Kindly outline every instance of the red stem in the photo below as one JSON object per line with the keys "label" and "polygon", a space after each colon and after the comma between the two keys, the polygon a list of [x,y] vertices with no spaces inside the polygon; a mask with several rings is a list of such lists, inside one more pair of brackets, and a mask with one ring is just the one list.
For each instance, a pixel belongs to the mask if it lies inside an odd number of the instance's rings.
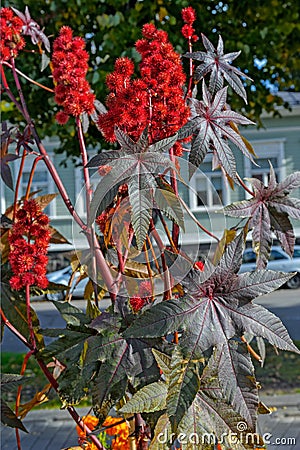
{"label": "red stem", "polygon": [[[43,85],[32,79],[16,68],[15,67],[16,72],[24,78],[34,84],[43,89],[48,91],[49,92],[54,93],[54,90],[48,87]],[[2,63],[11,69],[12,67],[13,66],[6,61]]]}
{"label": "red stem", "polygon": [[194,221],[198,226],[203,231],[208,235],[214,239],[218,242],[220,241],[218,237],[208,230],[198,221],[194,215],[190,210],[184,201],[184,200],[179,197],[178,198],[179,200],[189,215]]}
{"label": "red stem", "polygon": [[[24,375],[29,358],[34,354],[34,350],[30,350],[25,356],[22,365],[20,373],[20,375]],[[21,396],[22,386],[21,384],[18,388],[17,393],[15,405],[15,415],[18,417],[20,402]],[[17,427],[15,431],[16,435],[16,439],[18,448],[18,450],[21,450],[21,443],[19,430]]]}
{"label": "red stem", "polygon": [[27,153],[25,149],[23,149],[23,152],[19,170],[16,184],[14,198],[13,217],[13,221],[14,219],[16,214],[18,202],[18,195],[19,189],[21,182],[22,174],[24,167],[25,162],[25,158]]}
{"label": "red stem", "polygon": [[0,64],[1,76],[2,83],[5,90],[7,94],[10,99],[15,105],[22,115],[23,115],[23,112],[21,104],[17,101],[8,84],[6,78],[4,70],[2,64]]}
{"label": "red stem", "polygon": [[0,311],[1,317],[3,322],[18,339],[27,347],[31,350],[33,350],[33,348],[29,342],[26,339],[10,322],[6,317],[2,309],[0,309]]}
{"label": "red stem", "polygon": [[40,155],[35,158],[33,163],[32,166],[31,170],[27,187],[25,197],[26,200],[28,200],[31,186],[33,178],[37,163],[42,159],[42,156]]}
{"label": "red stem", "polygon": [[255,193],[248,188],[248,187],[243,181],[237,173],[236,176],[240,184],[245,190],[247,192],[253,197],[255,196]]}
{"label": "red stem", "polygon": [[150,229],[153,236],[158,246],[161,253],[160,258],[161,256],[162,265],[163,269],[164,285],[164,300],[168,300],[172,297],[171,290],[171,285],[169,272],[168,267],[166,263],[164,252],[165,247],[156,229],[152,219],[151,220],[150,225]]}
{"label": "red stem", "polygon": [[[179,233],[180,231],[179,226],[175,223],[173,221],[172,230],[172,239],[174,244],[177,249],[178,247],[179,237]],[[170,179],[172,187],[177,198],[178,197],[178,185],[175,170],[172,170]],[[174,165],[175,165],[175,157],[173,147],[169,150],[170,161],[171,160]]]}
{"label": "red stem", "polygon": [[26,284],[25,288],[26,298],[26,302],[27,320],[29,329],[30,337],[30,342],[34,351],[36,351],[37,350],[34,332],[32,322],[31,308],[30,301],[30,288],[29,284]]}
{"label": "red stem", "polygon": [[102,275],[105,283],[113,301],[114,301],[117,292],[117,288],[98,243],[96,236],[87,226],[78,215],[72,203],[58,174],[56,169],[40,139],[28,112],[21,87],[15,68],[14,61],[12,63],[12,69],[17,89],[19,93],[23,109],[22,113],[30,128],[36,144],[51,175],[68,210],[75,221],[86,234],[90,247],[94,249],[97,265]]}

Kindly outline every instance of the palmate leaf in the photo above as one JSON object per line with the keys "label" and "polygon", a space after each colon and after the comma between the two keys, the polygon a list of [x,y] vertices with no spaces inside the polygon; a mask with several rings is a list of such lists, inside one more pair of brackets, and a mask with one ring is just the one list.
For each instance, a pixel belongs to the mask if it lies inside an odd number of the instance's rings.
{"label": "palmate leaf", "polygon": [[240,78],[251,80],[249,77],[233,66],[231,65],[232,61],[238,57],[241,51],[232,53],[224,54],[223,41],[221,35],[218,42],[217,49],[203,33],[202,35],[202,39],[206,52],[201,51],[190,53],[186,53],[184,56],[203,63],[196,68],[194,76],[196,82],[198,82],[202,79],[209,73],[210,73],[209,87],[211,92],[214,93],[218,90],[223,87],[223,80],[224,78],[236,93],[241,96],[246,103],[247,103],[246,91]]}
{"label": "palmate leaf", "polygon": [[[92,158],[86,167],[96,167],[109,165],[111,169],[109,173],[101,179],[95,191],[90,208],[90,224],[94,221],[97,215],[109,204],[107,199],[112,200],[116,194],[116,187],[123,183],[128,184],[131,219],[136,238],[138,249],[142,248],[147,234],[155,205],[154,197],[157,186],[157,180],[159,175],[168,170],[172,170],[176,171],[176,167],[164,153],[171,148],[178,139],[177,135],[162,140],[153,144],[149,144],[148,139],[147,128],[141,135],[138,141],[135,142],[121,130],[117,128],[115,132],[117,140],[121,146],[120,150],[104,152]],[[170,208],[166,209],[170,214]],[[108,194],[112,191],[113,195]]]}
{"label": "palmate leaf", "polygon": [[[292,276],[289,274],[264,270],[238,275],[244,248],[244,233],[240,233],[229,245],[216,267],[205,263],[203,272],[192,268],[183,280],[182,284],[186,292],[184,297],[161,302],[146,311],[134,321],[130,327],[123,333],[124,337],[143,337],[152,338],[169,334],[179,330],[181,335],[179,343],[183,358],[177,360],[179,366],[169,373],[170,386],[168,393],[167,410],[174,431],[177,427],[179,420],[183,417],[197,395],[201,359],[203,354],[215,347],[222,353],[219,362],[219,378],[224,396],[235,412],[233,417],[242,416],[250,427],[254,427],[256,410],[258,403],[256,386],[253,382],[253,368],[249,357],[242,347],[229,340],[236,336],[240,337],[246,332],[265,338],[272,344],[282,349],[300,353],[290,338],[287,331],[279,319],[263,307],[251,301],[259,296],[271,292],[286,282]],[[184,266],[179,260],[177,270]]]}
{"label": "palmate leaf", "polygon": [[254,369],[250,355],[247,350],[246,345],[233,340],[230,340],[219,349],[217,351],[216,359],[218,362],[218,376],[220,385],[228,402],[233,406],[234,410],[242,416],[248,424],[250,428],[255,429],[257,409],[258,407],[258,390],[254,376]]}
{"label": "palmate leaf", "polygon": [[300,172],[295,172],[280,183],[276,183],[275,172],[270,162],[270,174],[268,187],[266,186],[258,179],[254,178],[247,180],[253,185],[253,195],[251,199],[234,203],[225,207],[222,211],[226,214],[235,217],[249,217],[249,229],[252,229],[253,247],[257,255],[257,268],[264,268],[267,264],[270,252],[272,242],[271,233],[274,232],[285,252],[292,256],[295,242],[295,237],[289,217],[300,220],[300,200],[296,198],[292,198],[288,196],[291,191],[300,187]]}
{"label": "palmate leaf", "polygon": [[181,138],[193,135],[191,151],[189,157],[191,164],[190,177],[202,161],[209,150],[213,150],[217,157],[220,163],[231,178],[235,179],[236,175],[236,170],[235,159],[232,151],[228,144],[228,139],[236,146],[253,162],[253,159],[248,147],[239,133],[234,130],[231,123],[240,124],[253,124],[253,122],[241,115],[233,111],[225,109],[227,93],[227,87],[218,91],[213,99],[203,81],[203,100],[200,101],[193,98],[189,99],[191,112],[191,120],[179,130],[179,137]]}

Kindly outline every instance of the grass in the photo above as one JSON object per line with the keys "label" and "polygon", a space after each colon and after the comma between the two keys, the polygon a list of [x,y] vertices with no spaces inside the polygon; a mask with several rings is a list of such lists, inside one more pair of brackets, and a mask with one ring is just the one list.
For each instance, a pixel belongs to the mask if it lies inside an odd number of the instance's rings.
{"label": "grass", "polygon": [[[36,393],[41,391],[48,383],[48,381],[34,358],[30,358],[27,365],[24,375],[32,378],[23,385],[22,392],[21,403],[25,403],[30,401]],[[19,374],[21,370],[22,365],[25,354],[8,352],[1,352],[1,372],[4,373]],[[60,408],[62,404],[54,389],[51,389],[48,395],[49,400],[35,407],[35,409],[49,409]],[[14,392],[3,395],[10,405],[10,406],[14,407],[16,393],[16,389]],[[87,401],[82,401],[81,406],[88,406],[91,404]]]}
{"label": "grass", "polygon": [[[259,363],[255,361],[254,365],[256,370],[256,377],[262,388],[261,393],[289,393],[300,392],[300,356],[297,354],[292,352],[277,350],[276,352],[273,346],[266,344],[266,359],[263,367],[260,367]],[[295,345],[300,349],[300,341],[294,341]]]}
{"label": "grass", "polygon": [[[267,354],[264,367],[260,367],[259,363],[255,360],[254,364],[256,371],[256,376],[257,380],[261,386],[261,393],[265,394],[270,393],[291,393],[300,392],[300,356],[294,353],[285,351],[279,351],[278,355],[272,345],[266,344],[266,348]],[[21,403],[29,402],[36,393],[42,390],[47,383],[47,380],[34,358],[30,358],[24,375],[32,376],[32,380],[25,384],[23,388]],[[3,352],[1,355],[1,369],[2,373],[20,373],[23,360],[25,354]],[[61,408],[61,403],[53,388],[49,395],[49,401],[41,404],[37,408],[47,409],[48,408]],[[13,404],[15,397],[15,393],[9,393],[7,400]],[[87,406],[91,404],[87,401],[81,402],[80,406]],[[300,341],[296,341],[295,344],[300,350]]]}

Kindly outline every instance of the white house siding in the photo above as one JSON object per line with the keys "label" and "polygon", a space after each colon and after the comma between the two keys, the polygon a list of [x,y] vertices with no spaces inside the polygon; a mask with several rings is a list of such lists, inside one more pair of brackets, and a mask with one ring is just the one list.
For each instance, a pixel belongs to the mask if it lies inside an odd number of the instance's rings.
{"label": "white house siding", "polygon": [[[266,149],[267,158],[272,158],[272,152],[276,152],[280,146],[282,157],[280,171],[282,177],[300,169],[300,92],[293,96],[294,106],[292,111],[280,110],[282,117],[273,118],[266,115],[262,117],[264,128],[249,127],[241,128],[241,133],[258,149]],[[46,139],[45,145],[53,160],[69,194],[71,201],[75,204],[82,186],[82,178],[80,168],[76,168],[71,162],[67,162],[67,168],[59,164],[66,156],[53,153],[53,149],[58,143]],[[212,239],[199,229],[186,214],[185,219],[186,232],[182,237],[183,243],[188,250],[206,252],[212,243]],[[215,233],[219,238],[222,234],[224,227],[229,228],[235,224],[237,220],[215,213],[216,208],[212,207],[206,211],[202,211],[196,208],[193,212],[196,218],[207,228]],[[72,242],[72,221],[59,195],[53,203],[51,219],[52,225],[60,231],[66,238]],[[243,179],[247,174],[247,161],[239,149],[233,149],[236,157],[237,169]],[[1,212],[3,213],[6,207],[13,202],[13,193],[3,185],[1,180]],[[228,198],[231,203],[245,198],[245,191],[236,185],[234,191],[230,191]],[[180,186],[179,191],[184,201],[192,207],[190,194],[187,188]],[[86,243],[84,236],[75,229],[77,245],[85,247]],[[57,251],[69,250],[70,246],[66,245],[50,246]],[[84,205],[81,200],[77,205],[79,214],[84,218]],[[297,238],[300,242],[300,222],[294,221]],[[57,188],[50,181],[49,186],[49,193],[57,192]],[[16,178],[18,161],[14,164],[10,164]],[[300,191],[293,191],[293,196],[299,197]],[[38,167],[42,167],[43,163],[41,160]],[[183,175],[187,179],[184,173],[187,168],[183,168]]]}

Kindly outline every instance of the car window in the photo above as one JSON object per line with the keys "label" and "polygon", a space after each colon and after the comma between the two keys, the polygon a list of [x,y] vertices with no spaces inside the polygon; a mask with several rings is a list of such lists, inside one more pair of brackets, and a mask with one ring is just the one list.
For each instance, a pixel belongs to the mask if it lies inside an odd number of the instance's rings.
{"label": "car window", "polygon": [[293,257],[296,258],[300,258],[300,249],[295,249],[294,252]]}
{"label": "car window", "polygon": [[256,261],[256,257],[255,253],[251,251],[252,252],[248,252],[244,253],[243,257],[243,261],[241,262],[246,263],[255,263]]}
{"label": "car window", "polygon": [[287,257],[280,252],[276,250],[271,250],[269,261],[270,259],[270,261],[284,259],[288,259]]}

